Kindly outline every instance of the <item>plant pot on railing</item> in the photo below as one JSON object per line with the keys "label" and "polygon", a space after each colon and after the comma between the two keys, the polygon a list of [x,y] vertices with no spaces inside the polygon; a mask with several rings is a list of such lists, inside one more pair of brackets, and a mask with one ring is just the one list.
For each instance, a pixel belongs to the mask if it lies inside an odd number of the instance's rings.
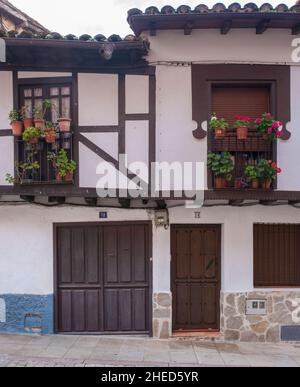
{"label": "plant pot on railing", "polygon": [[236,129],[237,133],[237,139],[240,140],[247,140],[248,136],[248,127],[239,127]]}
{"label": "plant pot on railing", "polygon": [[62,132],[70,132],[71,128],[71,121],[72,123],[71,119],[67,118],[62,118],[58,119],[59,130]]}
{"label": "plant pot on railing", "polygon": [[51,144],[55,143],[56,139],[56,133],[55,129],[49,128],[47,128],[44,130],[44,134],[46,143]]}
{"label": "plant pot on railing", "polygon": [[12,122],[11,123],[11,127],[13,136],[18,137],[22,136],[23,127],[23,123],[20,121],[14,121]]}
{"label": "plant pot on railing", "polygon": [[216,139],[220,139],[225,138],[226,134],[226,130],[229,126],[227,122],[226,122],[224,118],[218,118],[215,113],[214,113],[210,120],[209,125],[209,129],[214,130],[214,135]]}
{"label": "plant pot on railing", "polygon": [[261,186],[262,184],[262,189],[269,190],[271,189],[272,184],[272,180],[264,180],[263,182],[262,180]]}
{"label": "plant pot on railing", "polygon": [[254,179],[256,180],[252,180],[250,185],[251,189],[259,189],[260,183],[258,179]]}
{"label": "plant pot on railing", "polygon": [[35,127],[41,130],[44,130],[45,126],[45,120],[43,119],[34,119],[34,121]]}
{"label": "plant pot on railing", "polygon": [[215,177],[214,180],[214,185],[215,189],[222,189],[227,188],[227,182],[226,178],[220,177]]}
{"label": "plant pot on railing", "polygon": [[34,122],[32,118],[24,118],[23,121],[23,123],[25,130],[30,127],[33,127],[34,126]]}
{"label": "plant pot on railing", "polygon": [[260,175],[259,174],[259,170],[257,165],[247,165],[245,169],[245,175],[250,185],[250,188],[253,189],[258,189],[259,187],[259,179]]}
{"label": "plant pot on railing", "polygon": [[239,115],[235,117],[236,121],[234,125],[235,129],[236,127],[237,135],[237,139],[240,140],[246,140],[248,137],[248,129],[250,125],[251,119],[248,117]]}

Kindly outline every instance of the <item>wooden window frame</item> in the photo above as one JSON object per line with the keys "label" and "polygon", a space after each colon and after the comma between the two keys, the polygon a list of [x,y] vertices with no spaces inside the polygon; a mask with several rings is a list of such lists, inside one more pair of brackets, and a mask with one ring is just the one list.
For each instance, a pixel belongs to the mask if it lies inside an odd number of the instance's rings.
{"label": "wooden window frame", "polygon": [[[276,100],[276,83],[273,81],[257,81],[253,80],[243,81],[239,81],[237,80],[233,81],[227,80],[229,81],[208,81],[209,95],[209,118],[213,113],[213,109],[212,105],[213,101],[213,89],[216,87],[222,87],[226,86],[230,87],[234,86],[241,87],[268,87],[270,92],[270,112],[273,116],[277,117]],[[209,131],[207,137],[207,147],[209,153],[213,150],[214,136],[212,132],[213,131]],[[213,177],[212,172],[208,169],[207,178],[208,189],[213,189]],[[277,161],[277,143],[275,140],[272,145],[272,160]],[[275,179],[272,185],[273,190],[277,188],[277,179]]]}
{"label": "wooden window frame", "polygon": [[[256,244],[257,244],[257,240],[255,239],[256,229],[257,226],[266,226],[289,227],[293,227],[298,228],[299,235],[300,237],[300,224],[280,223],[255,223],[253,226],[253,284],[255,289],[270,289],[274,288],[281,289],[296,289],[300,288],[300,275],[298,280],[298,284],[286,285],[288,284],[277,283],[275,280],[273,284],[265,283],[261,283],[262,281],[259,283],[258,279],[256,277],[259,257],[256,255],[256,251],[258,247]],[[300,261],[300,257],[299,255],[299,259]]]}
{"label": "wooden window frame", "polygon": [[[21,95],[22,92],[26,87],[34,89],[35,88],[42,88],[43,90],[42,100],[47,99],[55,98],[50,96],[50,87],[56,87],[61,88],[65,86],[70,88],[70,94],[66,97],[70,97],[70,117],[73,123],[77,122],[77,119],[75,122],[74,116],[77,117],[77,105],[75,102],[75,96],[76,90],[74,90],[74,77],[56,77],[34,78],[17,78],[15,81],[15,92],[17,99],[15,102],[15,106],[18,110],[21,108],[25,97]],[[20,162],[21,158],[20,156],[22,152],[20,145],[20,140],[15,139],[15,150],[14,154],[15,164]],[[58,183],[53,180],[45,180],[37,181],[28,185],[32,186],[39,185],[57,185]],[[63,97],[60,92],[58,96],[59,100],[59,111],[63,110],[61,101]],[[70,155],[73,159],[74,141],[74,137],[71,140],[71,148]],[[74,185],[74,182],[63,182],[58,185]],[[50,119],[50,117],[46,117],[46,121]],[[75,126],[73,131],[75,134]],[[44,91],[46,90],[46,96]],[[34,100],[34,97],[31,98]]]}

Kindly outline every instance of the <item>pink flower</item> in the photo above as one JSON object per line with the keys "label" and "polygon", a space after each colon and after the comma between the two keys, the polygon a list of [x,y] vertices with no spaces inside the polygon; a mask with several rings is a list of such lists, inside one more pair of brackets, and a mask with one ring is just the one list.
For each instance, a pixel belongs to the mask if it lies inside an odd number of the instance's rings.
{"label": "pink flower", "polygon": [[279,137],[282,135],[282,131],[276,131],[276,136]]}
{"label": "pink flower", "polygon": [[277,129],[279,127],[279,123],[278,122],[274,122],[272,125],[273,130],[274,129]]}
{"label": "pink flower", "polygon": [[261,118],[257,118],[255,122],[257,124],[261,123],[262,119]]}
{"label": "pink flower", "polygon": [[268,134],[271,135],[273,131],[273,128],[268,128]]}
{"label": "pink flower", "polygon": [[266,117],[267,119],[271,119],[272,117],[270,113],[266,113]]}

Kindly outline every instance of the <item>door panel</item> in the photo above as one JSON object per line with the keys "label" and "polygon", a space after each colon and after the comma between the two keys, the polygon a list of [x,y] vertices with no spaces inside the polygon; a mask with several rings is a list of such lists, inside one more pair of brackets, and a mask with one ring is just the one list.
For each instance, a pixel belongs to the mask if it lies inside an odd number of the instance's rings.
{"label": "door panel", "polygon": [[221,227],[218,225],[180,225],[172,227],[172,280],[173,302],[173,330],[218,330],[220,326],[220,290],[221,282],[220,278],[221,268],[220,246],[221,242]]}
{"label": "door panel", "polygon": [[141,222],[140,224],[84,225],[56,226],[56,279],[57,294],[56,299],[56,331],[61,333],[130,332],[148,333],[150,329],[150,263],[150,251],[149,224]]}

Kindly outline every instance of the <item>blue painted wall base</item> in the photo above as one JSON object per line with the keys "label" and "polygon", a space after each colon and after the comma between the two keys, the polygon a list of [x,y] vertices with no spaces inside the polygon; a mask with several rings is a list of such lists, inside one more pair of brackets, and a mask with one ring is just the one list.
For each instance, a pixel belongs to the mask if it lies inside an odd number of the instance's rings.
{"label": "blue painted wall base", "polygon": [[3,299],[5,306],[5,321],[0,323],[0,332],[13,333],[33,333],[52,334],[54,325],[53,310],[54,312],[54,299],[53,295],[40,296],[36,295],[9,295],[0,295],[0,300]]}

